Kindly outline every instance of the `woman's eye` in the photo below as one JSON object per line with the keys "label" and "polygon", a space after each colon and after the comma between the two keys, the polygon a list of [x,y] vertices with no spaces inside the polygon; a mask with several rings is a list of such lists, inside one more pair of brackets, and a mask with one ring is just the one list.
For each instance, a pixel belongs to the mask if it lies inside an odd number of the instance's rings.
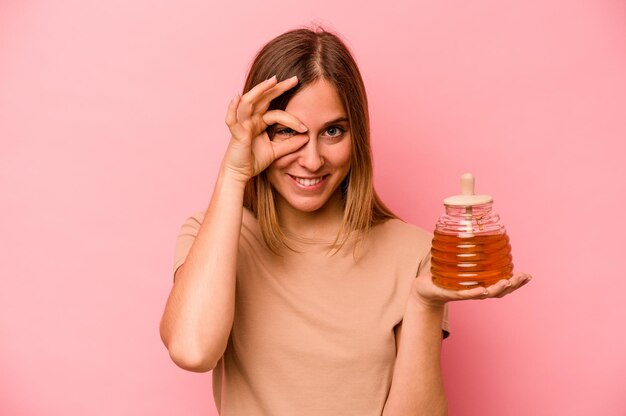
{"label": "woman's eye", "polygon": [[336,126],[332,126],[334,127],[330,127],[326,130],[329,136],[332,137],[337,137],[341,136],[344,132],[344,129],[340,127]]}
{"label": "woman's eye", "polygon": [[284,128],[276,131],[276,134],[283,135],[292,135],[296,133],[295,130],[294,130],[290,128]]}

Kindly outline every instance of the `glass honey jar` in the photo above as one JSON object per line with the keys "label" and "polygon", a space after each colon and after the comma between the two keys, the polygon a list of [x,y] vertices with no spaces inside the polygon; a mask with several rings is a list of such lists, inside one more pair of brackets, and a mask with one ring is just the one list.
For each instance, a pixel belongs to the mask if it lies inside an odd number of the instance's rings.
{"label": "glass honey jar", "polygon": [[431,252],[431,273],[435,284],[444,288],[457,290],[474,288],[480,286],[487,287],[503,279],[507,279],[512,276],[513,266],[509,238],[497,214],[492,212],[493,199],[490,195],[474,195],[474,176],[469,173],[461,175],[461,194],[444,199],[445,214],[440,217],[435,228]]}

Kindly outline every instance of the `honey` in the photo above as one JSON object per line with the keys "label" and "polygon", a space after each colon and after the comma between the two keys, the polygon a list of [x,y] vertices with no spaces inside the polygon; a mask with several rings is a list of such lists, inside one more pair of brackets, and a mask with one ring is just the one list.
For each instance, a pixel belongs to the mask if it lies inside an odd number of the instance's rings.
{"label": "honey", "polygon": [[478,195],[474,193],[475,180],[471,173],[461,175],[461,193],[444,199],[445,213],[440,216],[435,228],[431,252],[431,272],[434,284],[447,289],[458,290],[492,286],[500,280],[512,277],[513,265],[509,238],[499,216],[492,211],[493,199],[490,195]]}
{"label": "honey", "polygon": [[507,279],[512,276],[513,264],[509,239],[506,233],[476,235],[472,234],[466,235],[462,233],[456,234],[446,234],[435,230],[432,243],[431,258],[431,271],[434,283],[441,287],[456,290],[474,288],[480,286],[487,287],[503,279]]}

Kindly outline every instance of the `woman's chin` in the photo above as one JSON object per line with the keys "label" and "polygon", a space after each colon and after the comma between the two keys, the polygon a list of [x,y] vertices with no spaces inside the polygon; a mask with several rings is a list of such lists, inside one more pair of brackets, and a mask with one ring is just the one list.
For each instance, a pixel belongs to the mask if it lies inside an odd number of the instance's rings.
{"label": "woman's chin", "polygon": [[335,194],[330,197],[300,198],[283,199],[283,203],[287,209],[308,214],[325,211],[336,205],[339,210],[344,210],[341,201],[341,197],[339,194]]}
{"label": "woman's chin", "polygon": [[325,206],[325,202],[298,202],[296,201],[292,202],[286,201],[290,209],[304,213],[313,213],[321,210]]}

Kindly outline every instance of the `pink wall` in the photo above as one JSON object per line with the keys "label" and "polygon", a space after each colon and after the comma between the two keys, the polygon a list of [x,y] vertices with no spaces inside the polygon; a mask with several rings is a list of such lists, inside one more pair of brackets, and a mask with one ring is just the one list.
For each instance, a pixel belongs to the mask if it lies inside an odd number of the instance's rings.
{"label": "pink wall", "polygon": [[452,337],[444,343],[444,368],[451,415],[625,415],[626,403],[623,384],[626,362],[623,251],[626,162],[626,5],[621,0],[548,0],[402,1],[393,8],[380,4],[366,10],[359,2],[319,1],[302,6],[286,1],[211,4],[198,1],[1,1],[0,8],[0,415],[213,415],[209,375],[187,373],[171,364],[158,335],[158,323],[170,285],[174,239],[184,218],[207,203],[228,134],[223,121],[227,102],[241,87],[249,60],[265,41],[297,25],[317,21],[343,34],[359,62],[370,95],[377,187],[384,198],[403,218],[431,230],[441,210],[440,199],[457,191],[458,176],[466,170],[476,173],[478,191],[492,194],[512,239],[516,266],[536,277],[526,289],[504,299],[451,305]]}

